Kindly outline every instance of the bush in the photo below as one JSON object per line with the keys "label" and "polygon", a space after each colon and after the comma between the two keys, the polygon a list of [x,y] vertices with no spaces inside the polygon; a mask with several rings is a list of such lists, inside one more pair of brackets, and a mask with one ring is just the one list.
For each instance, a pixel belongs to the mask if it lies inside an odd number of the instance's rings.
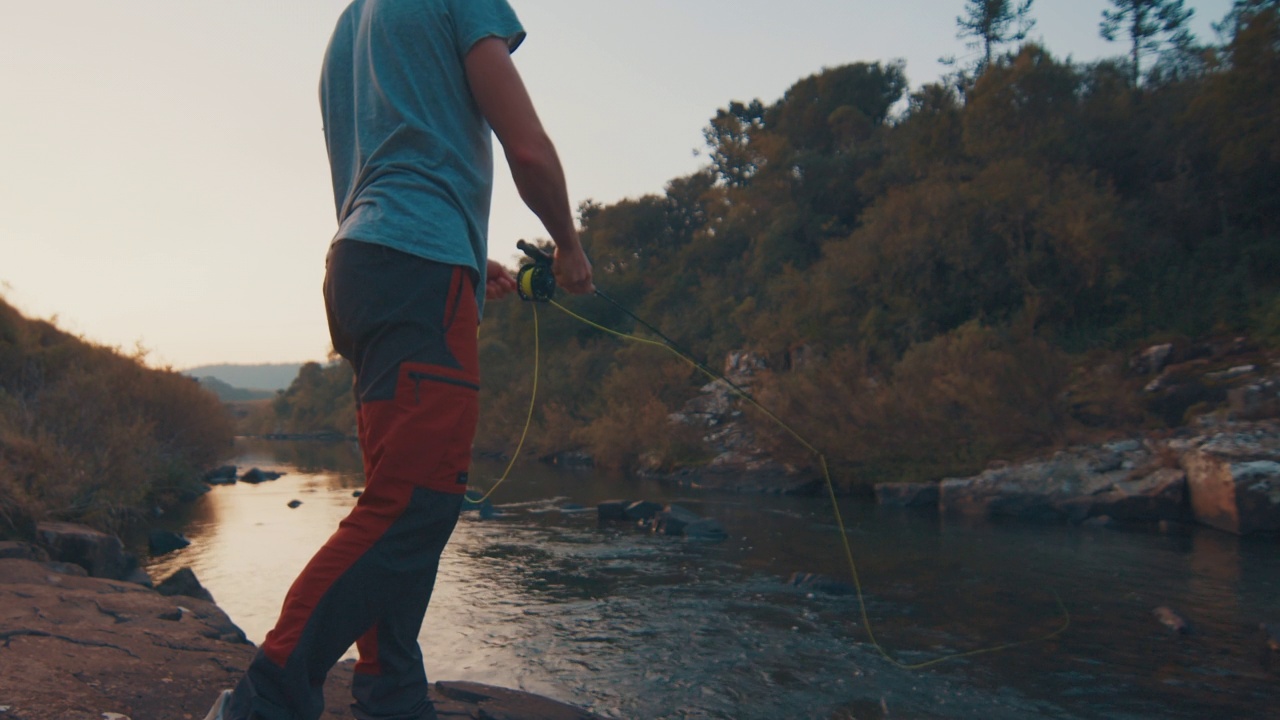
{"label": "bush", "polygon": [[[759,398],[828,458],[829,464],[845,486],[864,486],[883,481],[918,481],[972,473],[993,459],[1036,449],[1057,441],[1066,418],[1061,399],[1067,373],[1065,359],[1044,342],[1034,338],[1015,338],[972,322],[928,342],[911,347],[885,378],[875,377],[865,356],[845,347],[797,372],[772,377]],[[817,459],[773,421],[753,414],[758,433],[769,439],[774,452],[795,462],[811,464]]]}
{"label": "bush", "polygon": [[35,522],[47,518],[82,521],[105,530],[118,530],[156,504],[171,504],[199,480],[201,473],[228,453],[233,435],[230,418],[220,402],[191,379],[172,371],[147,368],[139,356],[130,356],[77,339],[44,322],[26,320],[0,300],[0,509],[0,535],[29,535]]}

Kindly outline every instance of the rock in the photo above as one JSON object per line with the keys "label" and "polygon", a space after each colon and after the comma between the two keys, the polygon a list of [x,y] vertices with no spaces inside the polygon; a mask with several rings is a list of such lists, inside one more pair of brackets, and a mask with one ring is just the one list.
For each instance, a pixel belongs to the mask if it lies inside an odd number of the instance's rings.
{"label": "rock", "polygon": [[137,565],[136,559],[124,552],[123,546],[119,538],[82,525],[70,523],[44,522],[37,525],[37,540],[47,551],[50,557],[57,561],[74,563],[82,567],[93,577],[119,580],[128,576]]}
{"label": "rock", "polygon": [[299,507],[303,504],[302,501],[295,499],[290,501],[287,505],[290,509],[295,509]]}
{"label": "rock", "polygon": [[1145,476],[1130,480],[1121,480],[1095,494],[1071,500],[1061,504],[1073,522],[1086,522],[1093,518],[1105,516],[1114,521],[1144,522],[1176,521],[1187,516],[1186,473],[1177,468],[1160,468]]}
{"label": "rock", "polygon": [[[518,691],[470,682],[452,682],[440,681],[435,683],[434,690],[447,701],[459,702],[476,706],[473,712],[464,715],[487,720],[605,720],[599,716],[564,703]],[[448,711],[447,707],[436,707],[443,718]]]}
{"label": "rock", "polygon": [[1263,382],[1252,384],[1228,390],[1227,400],[1231,418],[1239,420],[1253,420],[1280,415],[1280,380],[1269,379]]}
{"label": "rock", "polygon": [[[43,565],[28,560],[0,559],[0,656],[0,717],[27,720],[90,719],[109,714],[143,720],[202,719],[215,698],[238,679],[254,656],[255,647],[244,641],[244,635],[216,605],[190,597],[167,597],[149,589],[112,580],[51,574]],[[441,719],[484,718],[518,720],[603,720],[592,713],[528,693],[472,683],[436,682],[429,691]],[[349,720],[354,660],[336,664],[325,681],[323,720]]]}
{"label": "rock", "polygon": [[679,536],[684,535],[686,529],[690,524],[698,522],[703,519],[699,515],[685,508],[674,505],[669,505],[653,516],[652,529],[654,533],[672,536]]}
{"label": "rock", "polygon": [[[1112,513],[1093,509],[1098,500],[1094,497],[1113,489],[1131,474],[1126,468],[1148,464],[1150,453],[1143,447],[1125,453],[1099,447],[1076,447],[1057,453],[1052,457],[1015,465],[993,468],[973,477],[944,479],[939,486],[939,511],[945,517],[981,519],[1014,518],[1043,522],[1074,521],[1079,523],[1093,515]],[[1124,499],[1129,495],[1121,492],[1115,499]]]}
{"label": "rock", "polygon": [[193,570],[189,568],[182,568],[156,586],[155,590],[163,596],[182,596],[195,598],[212,603],[213,599],[211,594],[199,582]]}
{"label": "rock", "polygon": [[235,484],[238,469],[235,465],[225,465],[209,471],[203,477],[203,481],[211,485]]}
{"label": "rock", "polygon": [[48,554],[43,548],[29,543],[14,541],[0,541],[0,559],[18,559],[39,562],[47,562],[51,559]]}
{"label": "rock", "polygon": [[[211,701],[252,659],[254,647],[210,638],[214,633],[225,634],[234,626],[217,606],[192,598],[170,599],[144,587],[107,579],[51,575],[42,565],[22,560],[0,560],[0,633],[6,634],[0,678],[0,704],[11,708],[0,716],[33,720],[60,720],[68,718],[98,718],[104,710],[140,720],[203,717]],[[165,621],[160,616],[180,613],[177,621]],[[178,605],[189,610],[179,613]]]}
{"label": "rock", "polygon": [[1262,635],[1261,663],[1265,669],[1269,671],[1280,668],[1280,625],[1270,625],[1266,623],[1261,623],[1260,628]]}
{"label": "rock", "polygon": [[610,521],[624,521],[628,519],[626,515],[626,508],[630,505],[632,501],[626,500],[612,500],[602,502],[597,505],[598,519],[603,522]]}
{"label": "rock", "polygon": [[187,547],[192,543],[182,535],[164,530],[155,529],[148,534],[148,548],[151,556],[159,556]]}
{"label": "rock", "polygon": [[837,595],[850,595],[856,593],[856,587],[849,583],[818,574],[812,573],[794,572],[787,581],[788,585],[808,591]]}
{"label": "rock", "polygon": [[1258,368],[1254,365],[1244,365],[1242,366],[1233,367],[1228,370],[1206,374],[1206,379],[1215,382],[1220,382],[1229,381],[1255,373]]}
{"label": "rock", "polygon": [[894,482],[875,484],[874,490],[877,502],[882,505],[892,507],[921,508],[937,508],[939,501],[939,487],[937,483],[918,483]]}
{"label": "rock", "polygon": [[1191,507],[1197,522],[1239,535],[1261,532],[1280,532],[1280,432],[1269,434],[1222,433],[1192,446],[1181,456],[1181,463],[1186,470]]}
{"label": "rock", "polygon": [[253,484],[276,480],[284,475],[280,472],[264,471],[256,467],[247,471],[241,476],[240,481]]}
{"label": "rock", "polygon": [[649,501],[636,501],[628,505],[624,511],[624,515],[627,520],[636,521],[651,521],[657,513],[663,510],[663,506],[657,503]]}
{"label": "rock", "polygon": [[1173,344],[1162,344],[1148,348],[1130,361],[1130,367],[1140,374],[1160,375],[1173,352]]}
{"label": "rock", "polygon": [[688,524],[683,531],[683,535],[687,538],[700,540],[719,541],[727,539],[728,533],[718,520],[708,518],[704,518]]}
{"label": "rock", "polygon": [[1168,629],[1176,634],[1185,635],[1191,633],[1191,627],[1187,621],[1175,611],[1170,608],[1165,606],[1155,608],[1153,614],[1160,623]]}
{"label": "rock", "polygon": [[76,577],[89,577],[88,571],[78,564],[55,561],[40,563],[48,569],[59,574],[68,575]]}
{"label": "rock", "polygon": [[353,498],[358,498],[362,496],[363,494],[363,490],[355,490],[351,493]]}
{"label": "rock", "polygon": [[594,459],[585,453],[576,451],[567,451],[544,458],[544,461],[555,466],[568,468],[583,467],[590,467],[594,465]]}
{"label": "rock", "polygon": [[154,588],[152,579],[145,569],[137,566],[123,581],[149,588]]}

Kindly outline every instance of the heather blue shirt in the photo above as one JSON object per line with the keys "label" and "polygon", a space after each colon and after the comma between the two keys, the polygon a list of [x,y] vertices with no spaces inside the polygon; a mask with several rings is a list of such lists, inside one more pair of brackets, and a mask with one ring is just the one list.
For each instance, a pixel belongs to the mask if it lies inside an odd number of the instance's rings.
{"label": "heather blue shirt", "polygon": [[524,30],[507,0],[354,0],[341,16],[326,51],[320,86],[320,97],[339,227],[333,241],[346,239],[377,243],[438,262],[474,268],[478,274],[477,299],[483,305],[488,223],[493,179],[492,132],[469,91],[463,59],[476,42],[489,37],[503,38],[513,52],[524,38]]}

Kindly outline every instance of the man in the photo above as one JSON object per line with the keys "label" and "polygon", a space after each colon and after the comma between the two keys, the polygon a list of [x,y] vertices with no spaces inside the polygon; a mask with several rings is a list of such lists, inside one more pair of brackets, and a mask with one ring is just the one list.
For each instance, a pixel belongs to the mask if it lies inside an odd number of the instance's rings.
{"label": "man", "polygon": [[280,618],[234,691],[225,691],[209,714],[211,720],[312,720],[323,713],[323,682],[328,671],[354,642],[361,656],[355,670],[353,713],[362,720],[435,719],[417,639],[434,583],[439,557],[457,521],[466,486],[480,388],[475,329],[484,299],[507,296],[516,285],[503,266],[487,260],[487,224],[492,185],[491,129],[501,142],[522,199],[540,219],[556,245],[554,271],[559,286],[572,293],[593,292],[592,272],[574,227],[562,168],[510,57],[525,35],[507,0],[354,0],[339,19],[325,56],[320,92],[339,226],[328,256],[324,292],[333,346],[355,369],[359,435],[367,486],[355,508],[297,578],[287,595]]}

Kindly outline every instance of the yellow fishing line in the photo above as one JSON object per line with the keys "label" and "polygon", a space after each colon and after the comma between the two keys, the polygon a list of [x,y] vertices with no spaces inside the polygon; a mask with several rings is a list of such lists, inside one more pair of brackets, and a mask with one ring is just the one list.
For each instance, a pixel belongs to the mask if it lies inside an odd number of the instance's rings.
{"label": "yellow fishing line", "polygon": [[534,370],[530,403],[524,427],[518,444],[506,468],[501,476],[489,491],[477,499],[472,499],[469,494],[464,498],[467,502],[478,505],[487,500],[508,477],[515,463],[519,457],[529,431],[535,407],[537,395],[540,359],[540,334],[537,303],[532,303],[534,319]]}
{"label": "yellow fishing line", "polygon": [[[724,381],[735,394],[765,414],[817,457],[821,468],[839,531],[859,605],[862,621],[870,642],[884,660],[901,669],[918,670],[945,662],[1003,651],[1025,645],[1048,641],[1066,632],[1070,626],[1070,615],[1058,594],[1053,592],[1057,604],[1063,615],[1063,623],[1059,628],[1046,635],[966,652],[955,653],[919,663],[904,663],[894,658],[875,637],[870,620],[859,574],[846,527],[839,509],[836,494],[825,456],[786,422],[720,375],[716,374],[668,343],[659,342],[614,330],[587,319],[551,299],[551,304],[566,314],[593,328],[622,339],[666,349],[714,381]],[[535,333],[537,318],[535,302]]]}

